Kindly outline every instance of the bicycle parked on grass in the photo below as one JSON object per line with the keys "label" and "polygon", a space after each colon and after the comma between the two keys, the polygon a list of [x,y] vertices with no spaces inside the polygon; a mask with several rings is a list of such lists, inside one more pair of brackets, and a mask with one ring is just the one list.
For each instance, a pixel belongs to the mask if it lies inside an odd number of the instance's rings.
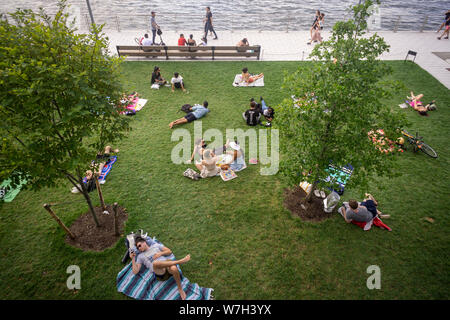
{"label": "bicycle parked on grass", "polygon": [[433,158],[437,158],[438,156],[435,150],[424,142],[422,139],[423,137],[418,136],[418,132],[417,131],[415,136],[402,129],[401,131],[402,135],[403,135],[407,138],[408,142],[414,146],[414,152],[416,152],[420,150],[429,156]]}

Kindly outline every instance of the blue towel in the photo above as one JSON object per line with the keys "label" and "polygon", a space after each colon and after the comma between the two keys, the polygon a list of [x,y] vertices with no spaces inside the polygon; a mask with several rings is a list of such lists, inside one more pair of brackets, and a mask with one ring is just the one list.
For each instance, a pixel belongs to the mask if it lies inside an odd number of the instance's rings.
{"label": "blue towel", "polygon": [[[139,300],[181,300],[174,277],[170,277],[167,281],[162,281],[156,280],[154,273],[149,271],[143,264],[139,273],[135,275],[132,270],[132,263],[130,263],[121,270],[118,275],[116,280],[117,284],[117,290],[130,297]],[[180,267],[177,265],[178,270],[180,271],[182,287],[186,294],[186,300],[211,300],[213,289],[201,287],[197,284],[190,282],[187,278],[182,275]],[[175,256],[172,253],[168,258],[175,261]]]}

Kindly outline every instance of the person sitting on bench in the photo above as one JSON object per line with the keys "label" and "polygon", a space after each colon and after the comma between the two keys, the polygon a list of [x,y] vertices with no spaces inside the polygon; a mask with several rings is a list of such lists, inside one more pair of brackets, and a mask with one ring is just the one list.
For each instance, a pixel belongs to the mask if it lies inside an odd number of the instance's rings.
{"label": "person sitting on bench", "polygon": [[242,81],[246,83],[247,85],[254,82],[255,81],[263,77],[264,75],[265,74],[261,73],[257,75],[252,76],[248,71],[248,68],[246,67],[245,66],[242,70],[242,76],[241,74],[242,80]]}
{"label": "person sitting on bench", "polygon": [[173,126],[183,124],[194,121],[201,118],[211,111],[208,108],[208,102],[204,100],[203,105],[196,104],[192,107],[188,109],[192,112],[187,113],[184,117],[171,122],[169,126],[172,130]]}
{"label": "person sitting on bench", "polygon": [[165,281],[173,276],[177,285],[182,300],[186,300],[186,294],[183,289],[181,283],[181,276],[177,266],[179,264],[183,264],[190,261],[190,254],[186,255],[183,259],[177,260],[168,260],[165,258],[173,253],[170,249],[155,242],[149,246],[144,238],[138,236],[135,240],[136,247],[141,253],[136,260],[136,252],[130,252],[130,257],[132,260],[132,270],[134,274],[138,274],[143,264],[149,269],[149,271],[154,273],[157,281]]}
{"label": "person sitting on bench", "polygon": [[172,92],[174,92],[174,89],[176,88],[180,88],[184,91],[182,92],[186,92],[184,85],[183,79],[182,76],[180,76],[178,72],[175,72],[174,75],[171,80]]}

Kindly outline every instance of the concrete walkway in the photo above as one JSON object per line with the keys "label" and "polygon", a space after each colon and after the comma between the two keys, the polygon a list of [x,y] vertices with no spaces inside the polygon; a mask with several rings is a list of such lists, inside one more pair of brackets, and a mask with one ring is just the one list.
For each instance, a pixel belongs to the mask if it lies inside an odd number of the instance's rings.
{"label": "concrete walkway", "polygon": [[[415,62],[441,82],[445,86],[450,89],[450,66],[450,40],[437,40],[437,32],[411,32],[403,31],[395,33],[391,31],[379,31],[378,33],[391,46],[390,52],[383,54],[380,58],[386,60],[404,60],[409,49],[418,53]],[[308,31],[291,31],[287,32],[273,31],[227,31],[225,32],[217,32],[219,39],[215,41],[208,35],[208,45],[234,45],[245,36],[252,45],[261,45],[262,49],[261,61],[284,61],[307,60],[314,45],[306,45],[310,36]],[[117,54],[116,45],[135,45],[134,38],[143,35],[142,30],[120,32],[104,30],[110,41],[110,49],[113,54]],[[180,32],[168,31],[163,33],[162,37],[166,45],[176,45]],[[202,34],[198,31],[182,31],[186,38],[193,33],[195,41],[199,42]],[[329,37],[329,32],[325,31],[322,35],[325,40]],[[440,53],[440,57],[432,52]],[[409,60],[415,58],[410,56]]]}

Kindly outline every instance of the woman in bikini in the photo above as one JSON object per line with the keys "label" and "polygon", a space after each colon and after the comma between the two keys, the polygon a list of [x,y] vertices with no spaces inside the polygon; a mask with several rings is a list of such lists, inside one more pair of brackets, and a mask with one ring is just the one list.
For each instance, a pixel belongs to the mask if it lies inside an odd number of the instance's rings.
{"label": "woman in bikini", "polygon": [[408,102],[413,109],[419,112],[419,114],[423,115],[427,115],[427,111],[432,111],[436,109],[434,100],[425,106],[423,106],[423,103],[419,99],[423,98],[423,94],[420,94],[416,96],[415,97],[412,91],[411,93],[411,97],[407,96],[409,100]]}
{"label": "woman in bikini", "polygon": [[247,67],[246,67],[242,69],[242,73],[241,78],[242,76],[242,81],[246,83],[247,85],[257,80],[258,79],[262,78],[264,76],[263,73],[258,74],[253,76],[249,74],[248,69]]}

